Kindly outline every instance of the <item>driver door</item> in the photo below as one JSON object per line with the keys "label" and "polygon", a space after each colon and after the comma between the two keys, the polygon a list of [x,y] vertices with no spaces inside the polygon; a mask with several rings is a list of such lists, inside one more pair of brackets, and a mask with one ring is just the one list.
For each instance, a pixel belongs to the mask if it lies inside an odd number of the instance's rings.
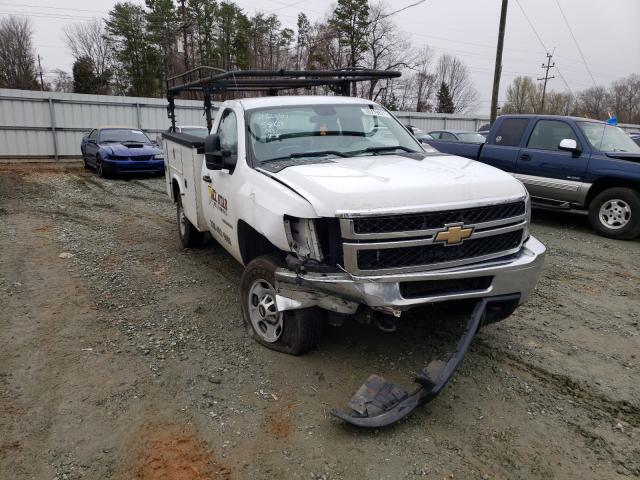
{"label": "driver door", "polygon": [[209,170],[203,161],[202,178],[202,187],[201,192],[204,217],[208,225],[211,235],[237,258],[239,254],[238,237],[236,230],[237,224],[237,207],[234,193],[240,189],[240,175],[234,175],[235,170],[244,162],[244,136],[239,140],[239,122],[240,114],[228,107],[221,114],[220,120],[214,132],[219,135],[221,150],[230,150],[231,156],[236,158],[236,167],[231,171],[227,169],[219,170]]}
{"label": "driver door", "polygon": [[580,152],[575,154],[558,149],[562,139],[574,139],[579,147],[582,143],[571,125],[563,120],[547,119],[539,119],[534,127],[526,145],[520,149],[516,165],[516,177],[524,183],[532,196],[542,198],[565,202],[579,202],[581,196],[580,189],[586,173],[590,154],[582,147]]}
{"label": "driver door", "polygon": [[84,156],[92,165],[96,166],[96,157],[98,150],[97,139],[98,133],[98,129],[94,129],[88,136],[87,140],[84,146]]}

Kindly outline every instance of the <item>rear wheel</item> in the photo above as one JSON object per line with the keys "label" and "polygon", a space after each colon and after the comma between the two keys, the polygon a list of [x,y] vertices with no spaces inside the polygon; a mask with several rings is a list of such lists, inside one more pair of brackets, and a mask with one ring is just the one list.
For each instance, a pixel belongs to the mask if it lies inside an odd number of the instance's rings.
{"label": "rear wheel", "polygon": [[182,198],[180,194],[178,194],[176,203],[177,207],[177,219],[179,236],[181,243],[184,248],[194,248],[202,245],[204,236],[204,233],[197,230],[185,215],[182,203]]}
{"label": "rear wheel", "polygon": [[281,259],[272,255],[265,255],[252,260],[245,269],[241,278],[240,290],[242,314],[243,320],[250,336],[267,348],[292,355],[302,355],[316,346],[321,335],[323,320],[322,310],[315,308],[311,308],[279,312],[276,305],[275,270],[284,265]]}
{"label": "rear wheel", "polygon": [[589,220],[592,228],[602,235],[606,237],[625,240],[635,238],[640,235],[640,193],[632,189],[620,187],[621,188],[611,188],[603,191],[594,198],[589,207]]}

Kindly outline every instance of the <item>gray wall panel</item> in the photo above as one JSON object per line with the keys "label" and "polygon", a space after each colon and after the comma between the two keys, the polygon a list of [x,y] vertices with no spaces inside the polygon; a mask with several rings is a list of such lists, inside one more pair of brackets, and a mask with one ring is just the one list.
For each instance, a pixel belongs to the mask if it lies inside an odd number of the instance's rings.
{"label": "gray wall panel", "polygon": [[[0,158],[25,159],[40,157],[52,158],[59,157],[78,157],[80,153],[79,147],[82,135],[97,126],[109,125],[139,127],[149,132],[151,138],[155,138],[158,132],[167,129],[170,125],[166,109],[166,99],[160,98],[109,96],[0,89]],[[439,129],[457,129],[474,131],[488,122],[488,116],[467,116],[432,113],[393,112],[403,124],[410,124],[427,131]],[[198,100],[176,100],[176,113],[178,124],[187,125],[206,125],[202,103]],[[55,136],[58,149],[54,146],[49,99],[52,100],[55,118]],[[627,130],[640,131],[640,125],[620,125]]]}

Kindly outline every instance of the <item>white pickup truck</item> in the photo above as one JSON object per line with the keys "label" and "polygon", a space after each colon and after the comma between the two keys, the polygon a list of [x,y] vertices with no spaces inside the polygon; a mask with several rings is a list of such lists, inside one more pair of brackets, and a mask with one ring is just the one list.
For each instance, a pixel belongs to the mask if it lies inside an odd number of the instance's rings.
{"label": "white pickup truck", "polygon": [[210,134],[205,140],[178,133],[163,133],[167,193],[176,204],[180,239],[185,247],[197,246],[206,231],[245,267],[240,282],[241,313],[251,336],[268,348],[292,354],[302,354],[316,345],[324,322],[338,324],[347,316],[373,319],[384,329],[393,328],[395,318],[408,309],[436,302],[474,300],[484,302],[475,327],[507,317],[532,292],[542,268],[545,247],[529,233],[530,207],[527,191],[519,181],[503,171],[465,158],[424,151],[420,143],[386,109],[368,100],[331,96],[276,96],[227,101],[221,105]]}

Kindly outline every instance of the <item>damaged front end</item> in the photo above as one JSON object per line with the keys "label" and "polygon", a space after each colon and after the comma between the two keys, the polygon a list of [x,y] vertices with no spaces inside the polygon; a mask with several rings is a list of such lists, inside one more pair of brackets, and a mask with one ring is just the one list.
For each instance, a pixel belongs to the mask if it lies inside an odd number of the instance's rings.
{"label": "damaged front end", "polygon": [[[370,376],[349,401],[347,411],[332,409],[332,415],[355,426],[374,428],[390,425],[409,415],[412,411],[436,397],[449,381],[466,353],[475,334],[482,325],[506,318],[527,298],[535,286],[544,262],[545,247],[531,235],[524,239],[518,251],[503,257],[489,258],[473,263],[417,270],[378,274],[360,274],[341,267],[340,243],[321,238],[328,232],[333,239],[341,239],[340,227],[333,223],[320,227],[315,223],[324,219],[298,219],[285,216],[285,229],[291,253],[287,258],[287,267],[276,270],[276,303],[279,311],[318,307],[330,312],[329,320],[352,316],[357,320],[367,317],[370,323],[376,322],[381,330],[392,331],[396,328],[393,319],[414,308],[450,302],[469,307],[465,314],[465,323],[453,349],[430,362],[415,376],[416,386],[411,392],[375,374]],[[333,226],[338,229],[333,232],[329,229]],[[381,323],[380,318],[388,319]]]}

